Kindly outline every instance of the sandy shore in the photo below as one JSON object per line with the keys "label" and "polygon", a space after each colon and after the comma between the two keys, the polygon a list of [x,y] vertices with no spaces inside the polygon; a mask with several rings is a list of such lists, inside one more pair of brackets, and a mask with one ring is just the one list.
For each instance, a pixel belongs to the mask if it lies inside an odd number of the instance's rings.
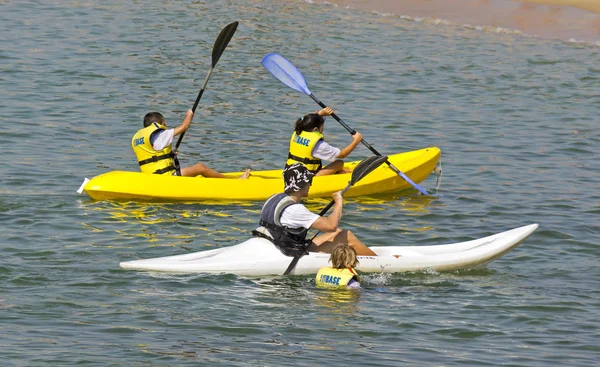
{"label": "sandy shore", "polygon": [[597,13],[600,13],[600,1],[596,0],[522,0],[520,1],[528,2],[544,4],[552,5],[565,6],[571,6],[590,11]]}
{"label": "sandy shore", "polygon": [[506,0],[358,0],[326,0],[327,2],[342,6],[348,6],[356,9],[416,17],[424,17],[447,20],[457,24],[468,24],[474,26],[492,26],[518,30],[524,33],[545,38],[568,39],[590,42],[600,42],[600,0],[526,0],[520,1]]}

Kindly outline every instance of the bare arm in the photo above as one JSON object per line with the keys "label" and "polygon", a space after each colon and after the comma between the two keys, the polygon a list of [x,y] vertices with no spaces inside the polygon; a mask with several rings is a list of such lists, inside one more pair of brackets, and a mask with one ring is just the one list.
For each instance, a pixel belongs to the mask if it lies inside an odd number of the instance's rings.
{"label": "bare arm", "polygon": [[176,136],[186,131],[187,131],[191,124],[194,114],[191,110],[188,110],[184,119],[180,125],[178,127],[174,128],[174,136]]}
{"label": "bare arm", "polygon": [[[341,150],[337,158],[341,158],[342,159],[347,157],[356,147],[361,142],[363,137],[361,133],[357,132],[353,136],[352,134],[353,141],[347,146]],[[323,117],[332,115],[335,112],[331,108],[327,107],[323,109],[316,112],[318,115]]]}
{"label": "bare arm", "polygon": [[322,117],[329,116],[335,112],[330,108],[328,107],[325,108],[315,112]]}
{"label": "bare arm", "polygon": [[316,220],[311,226],[312,229],[318,230],[322,232],[335,232],[337,229],[341,219],[342,214],[343,200],[340,190],[332,195],[334,201],[334,205],[332,213],[327,217],[321,217]]}
{"label": "bare arm", "polygon": [[345,158],[359,145],[362,140],[363,136],[360,132],[356,132],[353,136],[352,134],[353,141],[347,146],[341,150],[339,156],[338,154],[338,158]]}

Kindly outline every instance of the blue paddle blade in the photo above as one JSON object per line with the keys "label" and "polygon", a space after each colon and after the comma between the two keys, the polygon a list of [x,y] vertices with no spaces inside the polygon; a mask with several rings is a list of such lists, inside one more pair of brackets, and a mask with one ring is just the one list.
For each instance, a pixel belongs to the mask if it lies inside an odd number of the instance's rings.
{"label": "blue paddle blade", "polygon": [[289,87],[293,89],[311,96],[311,93],[307,86],[304,78],[301,72],[290,62],[282,56],[278,54],[273,53],[271,54],[267,54],[262,60],[262,65],[274,76]]}

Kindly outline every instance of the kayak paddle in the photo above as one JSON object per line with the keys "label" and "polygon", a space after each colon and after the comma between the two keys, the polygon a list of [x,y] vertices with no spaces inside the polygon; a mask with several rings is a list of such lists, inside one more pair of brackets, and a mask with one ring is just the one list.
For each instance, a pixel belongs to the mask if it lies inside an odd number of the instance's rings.
{"label": "kayak paddle", "polygon": [[[211,66],[193,106],[192,111],[194,114],[214,68],[237,29],[239,23],[235,21],[224,27],[219,34],[213,46]],[[174,150],[174,153],[176,154],[180,145],[185,134],[185,131],[180,134]],[[176,155],[175,154],[174,160],[176,167],[179,171],[180,167],[179,162]]]}
{"label": "kayak paddle", "polygon": [[[328,107],[315,97],[308,88],[305,80],[301,72],[289,61],[279,54],[272,53],[265,56],[262,60],[262,65],[274,76],[289,87],[305,94],[312,98],[322,108]],[[420,192],[425,195],[429,195],[427,191],[419,185],[414,182],[407,176],[394,166],[391,162],[387,161],[387,165],[396,173]],[[353,136],[356,132],[334,113],[331,116],[343,126]],[[376,149],[366,142],[364,137],[361,142],[377,156],[382,156]]]}
{"label": "kayak paddle", "polygon": [[[341,192],[342,196],[355,184],[364,177],[387,161],[387,156],[380,156],[372,156],[367,158],[362,161],[356,166],[352,172],[351,179],[348,184]],[[295,267],[301,256],[295,256],[286,270],[283,275],[288,275]],[[319,216],[325,215],[330,208],[336,203],[333,199],[319,214]],[[319,232],[318,232],[312,237],[310,243],[317,236]]]}

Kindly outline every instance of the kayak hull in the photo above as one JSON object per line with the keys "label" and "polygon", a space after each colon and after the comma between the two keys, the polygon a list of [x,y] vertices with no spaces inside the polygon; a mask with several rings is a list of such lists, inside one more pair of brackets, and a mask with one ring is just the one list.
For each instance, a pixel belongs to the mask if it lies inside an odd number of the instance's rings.
{"label": "kayak hull", "polygon": [[[137,201],[148,202],[182,202],[263,201],[272,195],[283,191],[283,181],[280,169],[279,170],[253,171],[249,179],[224,179],[146,174],[139,172],[113,171],[94,177],[83,185],[83,189],[93,200]],[[440,159],[440,150],[436,146],[389,156],[389,161],[398,169],[417,183],[423,182],[431,173]],[[345,197],[352,197],[400,191],[412,187],[387,165],[383,164],[361,180],[346,192]],[[315,177],[308,198],[329,197],[335,192],[344,188],[351,179],[351,173]],[[345,163],[345,169],[352,170],[360,161]],[[243,172],[224,173],[231,177],[239,177]]]}
{"label": "kayak hull", "polygon": [[[359,256],[359,264],[356,269],[364,273],[394,273],[430,270],[441,272],[475,268],[480,267],[502,256],[519,245],[538,228],[538,224],[531,224],[486,237],[459,243],[429,246],[375,246],[370,248],[379,256]],[[261,238],[252,238],[244,242],[233,246],[211,250],[158,258],[120,262],[120,268],[130,270],[183,273],[228,273],[249,276],[280,275],[284,273],[292,258],[285,256],[268,240]],[[321,253],[311,253],[300,259],[291,274],[316,274],[319,268],[328,265],[329,254]]]}

